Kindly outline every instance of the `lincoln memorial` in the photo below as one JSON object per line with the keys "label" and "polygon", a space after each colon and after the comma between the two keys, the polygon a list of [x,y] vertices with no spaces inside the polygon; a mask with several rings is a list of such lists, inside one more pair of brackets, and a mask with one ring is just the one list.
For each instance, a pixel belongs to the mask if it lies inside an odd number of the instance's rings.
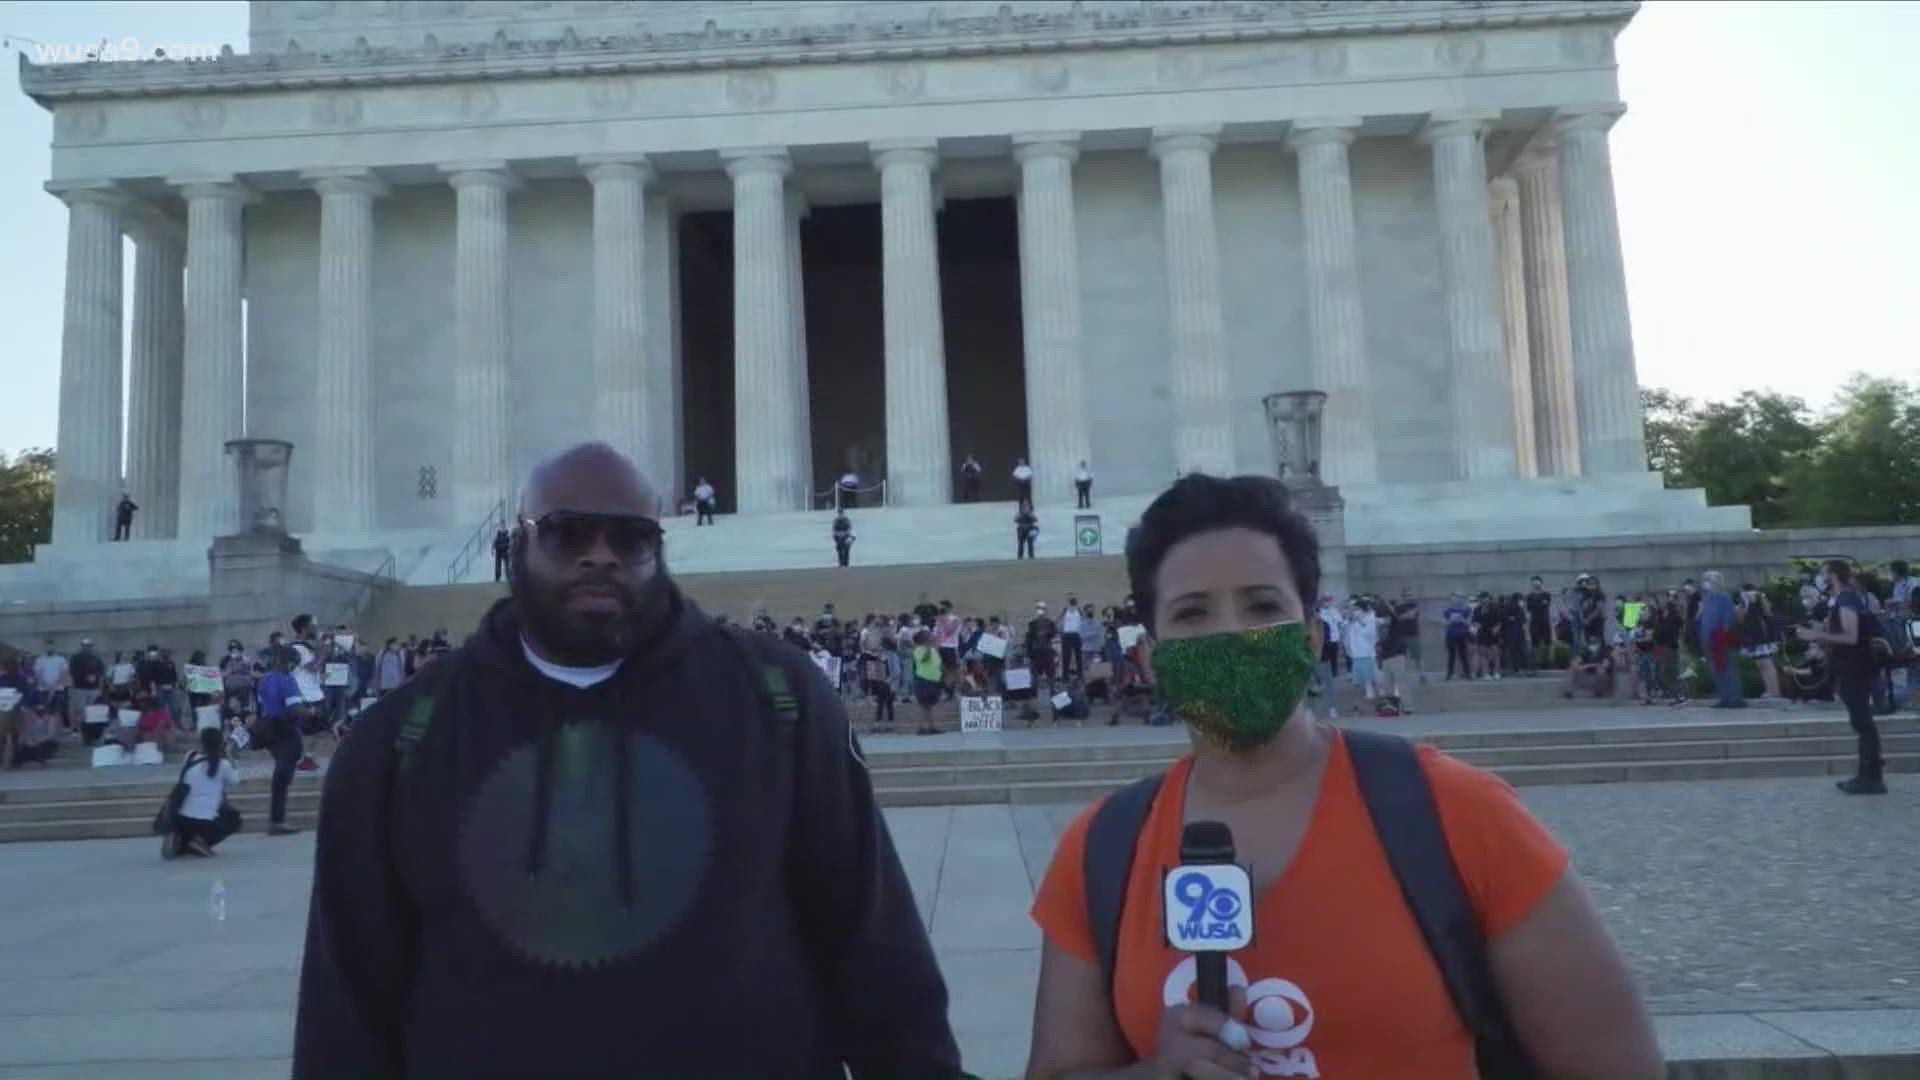
{"label": "lincoln memorial", "polygon": [[193,554],[237,525],[229,439],[287,439],[295,447],[284,521],[314,549],[471,533],[543,453],[592,435],[631,452],[679,498],[704,476],[740,516],[805,511],[846,470],[884,486],[885,514],[949,504],[965,454],[986,466],[986,499],[1011,500],[1014,460],[1031,460],[1038,502],[1071,505],[1073,469],[1090,462],[1101,498],[1141,499],[1185,471],[1274,471],[1264,396],[1294,389],[1327,393],[1320,475],[1345,495],[1350,543],[1744,529],[1747,514],[1662,485],[1646,464],[1609,144],[1620,102],[1613,43],[1638,6],[1616,0],[1309,2],[1305,0],[474,2],[252,2],[248,51],[208,59],[23,66],[23,88],[54,115],[52,193],[69,217],[53,554],[109,539],[122,490],[141,506],[128,549]]}

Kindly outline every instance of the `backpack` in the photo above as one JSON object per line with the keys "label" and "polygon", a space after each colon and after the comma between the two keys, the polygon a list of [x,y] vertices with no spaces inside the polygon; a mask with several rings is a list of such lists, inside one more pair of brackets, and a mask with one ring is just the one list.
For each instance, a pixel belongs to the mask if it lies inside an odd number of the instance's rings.
{"label": "backpack", "polygon": [[[1498,993],[1471,903],[1450,856],[1434,796],[1411,742],[1392,735],[1347,729],[1342,732],[1363,799],[1409,910],[1446,985],[1450,999],[1474,1041],[1479,1070],[1484,1080],[1527,1080],[1539,1074],[1518,1039]],[[1110,1008],[1122,913],[1139,834],[1164,779],[1161,773],[1116,790],[1096,811],[1087,834],[1083,871],[1088,916]]]}

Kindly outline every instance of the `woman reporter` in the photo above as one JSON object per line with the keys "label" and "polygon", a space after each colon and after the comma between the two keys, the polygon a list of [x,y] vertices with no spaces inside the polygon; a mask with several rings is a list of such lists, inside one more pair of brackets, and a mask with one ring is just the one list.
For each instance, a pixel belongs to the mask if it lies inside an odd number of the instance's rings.
{"label": "woman reporter", "polygon": [[[1301,705],[1312,670],[1303,600],[1320,589],[1318,540],[1276,479],[1191,475],[1150,505],[1127,542],[1128,575],[1155,645],[1152,661],[1170,708],[1189,723],[1193,752],[1168,772],[1140,828],[1120,914],[1110,990],[1087,903],[1088,829],[1100,805],[1088,808],[1065,832],[1034,903],[1033,916],[1045,934],[1028,1077],[1035,1078],[1305,1075],[1439,1078],[1476,1076],[1475,1045],[1402,895],[1360,792],[1345,735],[1310,718]],[[1629,974],[1557,843],[1499,779],[1423,747],[1416,759],[1433,793],[1448,850],[1471,905],[1498,998],[1522,1046],[1543,1075],[1619,1079],[1665,1075],[1650,1020]],[[1177,863],[1184,822],[1224,821],[1237,839],[1236,860],[1250,866],[1255,894],[1253,943],[1230,955],[1231,1019],[1193,1001],[1195,961],[1166,945],[1161,893],[1163,875]]]}

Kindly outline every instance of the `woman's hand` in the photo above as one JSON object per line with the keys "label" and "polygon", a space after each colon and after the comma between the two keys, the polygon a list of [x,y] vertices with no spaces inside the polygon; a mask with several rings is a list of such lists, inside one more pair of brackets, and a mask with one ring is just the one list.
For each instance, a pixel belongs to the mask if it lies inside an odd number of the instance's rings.
{"label": "woman's hand", "polygon": [[[1153,1062],[1157,1075],[1165,1080],[1257,1080],[1260,1074],[1258,1065],[1244,1051],[1252,1044],[1245,1027],[1208,1006],[1197,1004],[1182,1004],[1167,1008],[1163,1014],[1156,1040],[1157,1052]],[[1244,1002],[1244,993],[1236,987],[1233,991],[1233,1009],[1239,1012]]]}

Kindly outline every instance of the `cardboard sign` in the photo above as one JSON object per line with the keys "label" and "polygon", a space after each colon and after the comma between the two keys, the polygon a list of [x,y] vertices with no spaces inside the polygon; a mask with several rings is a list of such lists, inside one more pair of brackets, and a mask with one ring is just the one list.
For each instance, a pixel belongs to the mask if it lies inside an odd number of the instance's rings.
{"label": "cardboard sign", "polygon": [[815,664],[822,672],[833,687],[839,687],[840,681],[842,661],[840,657],[815,653],[812,657]]}
{"label": "cardboard sign", "polygon": [[195,665],[185,665],[183,669],[187,691],[191,694],[220,694],[223,688],[223,680],[220,670],[215,667]]}
{"label": "cardboard sign", "polygon": [[112,710],[110,706],[104,704],[86,705],[84,717],[84,724],[105,725],[110,721]]}
{"label": "cardboard sign", "polygon": [[324,687],[345,687],[351,684],[351,668],[349,664],[343,663],[329,663],[325,665],[323,683]]}
{"label": "cardboard sign", "polygon": [[984,634],[978,640],[977,649],[984,656],[1000,659],[1004,659],[1006,655],[1009,641],[1005,638],[990,634]]}
{"label": "cardboard sign", "polygon": [[1004,673],[1004,680],[1007,690],[1024,690],[1031,689],[1033,685],[1031,668],[1009,668]]}
{"label": "cardboard sign", "polygon": [[355,648],[356,638],[354,634],[340,634],[333,637],[335,650],[339,652],[350,652]]}
{"label": "cardboard sign", "polygon": [[218,729],[223,726],[220,706],[216,705],[198,706],[195,710],[196,724],[196,731],[210,728]]}
{"label": "cardboard sign", "polygon": [[18,706],[23,696],[20,691],[12,688],[0,688],[0,712],[7,712]]}
{"label": "cardboard sign", "polygon": [[1143,627],[1139,625],[1129,625],[1118,628],[1118,640],[1123,650],[1129,650],[1133,649],[1145,632]]}
{"label": "cardboard sign", "polygon": [[1002,730],[1003,715],[1001,698],[997,696],[960,698],[961,714],[961,730],[963,734],[978,732],[998,732]]}
{"label": "cardboard sign", "polygon": [[1059,710],[1067,709],[1072,702],[1072,695],[1068,692],[1062,691],[1054,695],[1050,698],[1050,702],[1054,709]]}

